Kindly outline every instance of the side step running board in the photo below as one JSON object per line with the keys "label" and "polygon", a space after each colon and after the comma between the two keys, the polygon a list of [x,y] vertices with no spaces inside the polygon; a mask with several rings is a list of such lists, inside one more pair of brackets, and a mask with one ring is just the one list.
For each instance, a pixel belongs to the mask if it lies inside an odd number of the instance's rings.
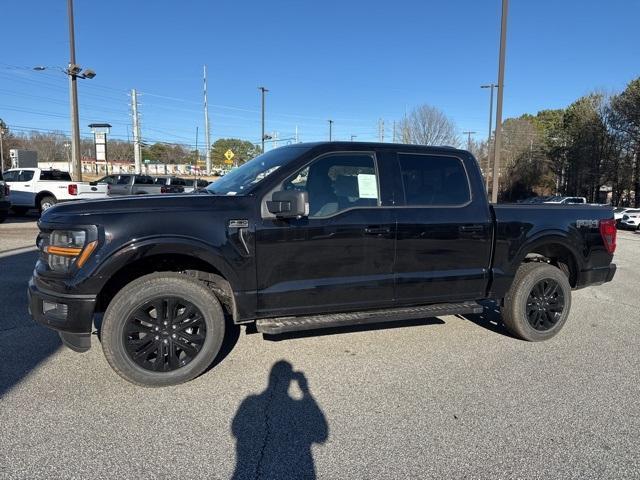
{"label": "side step running board", "polygon": [[481,313],[484,308],[476,302],[464,302],[460,303],[445,303],[422,306],[385,309],[346,313],[328,314],[294,317],[281,317],[256,320],[256,327],[258,332],[269,334],[278,334],[287,332],[356,325],[424,318],[447,315]]}

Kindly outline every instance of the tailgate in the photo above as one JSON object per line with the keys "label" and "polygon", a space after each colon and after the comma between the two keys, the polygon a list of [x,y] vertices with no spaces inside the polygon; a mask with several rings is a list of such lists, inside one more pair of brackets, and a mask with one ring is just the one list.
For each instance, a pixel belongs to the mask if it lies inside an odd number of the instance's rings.
{"label": "tailgate", "polygon": [[108,191],[108,185],[105,183],[95,183],[97,184],[82,182],[84,183],[77,183],[78,188],[78,192],[77,199],[93,199],[106,198]]}

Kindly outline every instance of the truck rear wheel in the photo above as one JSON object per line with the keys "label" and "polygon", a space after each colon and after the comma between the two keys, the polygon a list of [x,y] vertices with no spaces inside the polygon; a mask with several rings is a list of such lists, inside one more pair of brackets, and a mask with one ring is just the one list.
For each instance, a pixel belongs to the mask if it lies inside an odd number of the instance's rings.
{"label": "truck rear wheel", "polygon": [[122,377],[132,383],[148,387],[159,387],[179,384],[190,380],[201,374],[214,360],[221,348],[225,331],[225,318],[221,305],[214,293],[203,284],[182,274],[167,272],[145,275],[125,286],[111,301],[104,315],[101,332],[102,347],[108,363]]}
{"label": "truck rear wheel", "polygon": [[560,331],[565,323],[569,314],[571,303],[571,289],[567,276],[559,269],[546,263],[532,262],[522,264],[516,274],[512,285],[504,300],[504,305],[502,309],[502,317],[504,325],[515,336],[526,341],[540,341],[550,339]]}
{"label": "truck rear wheel", "polygon": [[57,202],[56,198],[52,196],[45,196],[39,200],[39,207],[40,213],[41,213],[54,206]]}

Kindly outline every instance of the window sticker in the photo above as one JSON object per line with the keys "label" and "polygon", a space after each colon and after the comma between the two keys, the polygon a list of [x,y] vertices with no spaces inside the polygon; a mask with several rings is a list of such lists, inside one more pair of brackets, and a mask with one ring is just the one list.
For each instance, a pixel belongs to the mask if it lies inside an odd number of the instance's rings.
{"label": "window sticker", "polygon": [[375,174],[358,174],[357,177],[358,181],[359,197],[362,198],[366,198],[377,199],[378,197],[377,183]]}

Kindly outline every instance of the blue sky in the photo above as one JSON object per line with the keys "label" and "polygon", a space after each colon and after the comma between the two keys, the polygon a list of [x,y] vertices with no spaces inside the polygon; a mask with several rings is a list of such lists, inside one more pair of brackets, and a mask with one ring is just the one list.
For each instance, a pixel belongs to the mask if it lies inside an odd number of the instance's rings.
{"label": "blue sky", "polygon": [[[486,138],[488,126],[488,92],[478,86],[496,80],[501,0],[397,1],[225,1],[111,0],[107,2],[75,0],[77,63],[97,71],[96,79],[80,81],[79,90],[82,135],[89,134],[88,123],[110,122],[113,137],[126,139],[132,130],[128,91],[135,87],[140,93],[143,139],[195,144],[196,126],[200,129],[199,143],[203,144],[202,65],[209,67],[209,97],[212,138],[236,136],[256,142],[260,139],[259,85],[267,86],[267,131],[278,131],[281,138],[291,138],[297,125],[302,141],[327,139],[329,118],[333,119],[335,139],[376,140],[378,118],[385,119],[386,140],[391,140],[392,122],[416,105],[427,103],[439,107],[454,119],[460,131],[477,130],[477,138]],[[535,0],[510,0],[505,97],[505,117],[564,106],[593,89],[617,92],[640,73],[640,1],[632,0]],[[0,58],[0,115],[16,132],[32,129],[69,131],[68,92],[66,77],[54,69],[43,72],[31,71],[32,65],[65,66],[68,60],[66,0],[22,0],[3,3],[3,52]]]}

